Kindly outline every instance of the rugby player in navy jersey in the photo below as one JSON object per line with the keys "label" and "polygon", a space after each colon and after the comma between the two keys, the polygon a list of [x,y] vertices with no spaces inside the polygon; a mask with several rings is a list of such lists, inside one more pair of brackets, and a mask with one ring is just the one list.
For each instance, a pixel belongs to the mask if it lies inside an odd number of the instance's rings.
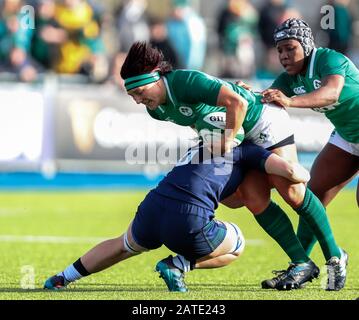
{"label": "rugby player in navy jersey", "polygon": [[[156,268],[170,291],[186,292],[187,288],[184,282],[184,272],[194,269],[223,267],[238,258],[244,250],[245,241],[241,231],[237,225],[215,219],[215,211],[220,201],[233,193],[244,178],[246,168],[254,168],[272,174],[276,174],[296,182],[305,182],[309,180],[308,172],[297,164],[292,164],[275,154],[251,143],[245,142],[224,155],[213,153],[201,143],[190,149],[186,154],[159,184],[156,188],[150,191],[139,206],[136,214],[125,233],[119,237],[100,243],[62,271],[46,280],[44,288],[54,290],[65,288],[70,283],[83,277],[103,270],[119,262],[143,252],[159,248],[164,245],[178,255],[174,257],[170,256],[158,262]],[[279,290],[294,289],[319,276],[319,269],[305,253],[296,236],[289,218],[285,216],[287,220],[276,232],[281,235],[285,234],[287,243],[291,244],[288,253],[293,266],[285,272],[275,288]]]}

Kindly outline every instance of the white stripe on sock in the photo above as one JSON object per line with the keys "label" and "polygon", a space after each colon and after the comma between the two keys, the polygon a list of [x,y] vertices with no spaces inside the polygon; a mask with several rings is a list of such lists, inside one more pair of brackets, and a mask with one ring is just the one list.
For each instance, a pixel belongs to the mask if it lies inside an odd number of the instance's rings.
{"label": "white stripe on sock", "polygon": [[186,259],[181,255],[178,255],[172,258],[173,263],[176,267],[184,272],[189,272],[190,270],[190,261]]}
{"label": "white stripe on sock", "polygon": [[68,282],[72,282],[76,280],[81,279],[83,277],[76,269],[73,265],[74,264],[70,264],[63,272],[63,274],[65,278]]}

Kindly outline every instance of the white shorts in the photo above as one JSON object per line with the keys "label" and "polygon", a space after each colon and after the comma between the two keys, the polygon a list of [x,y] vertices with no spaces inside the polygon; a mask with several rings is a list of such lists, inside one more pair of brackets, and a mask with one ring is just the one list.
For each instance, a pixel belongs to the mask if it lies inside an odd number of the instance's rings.
{"label": "white shorts", "polygon": [[286,110],[273,104],[264,104],[263,110],[261,116],[258,121],[252,129],[246,134],[245,138],[257,145],[262,147],[266,149],[277,144],[282,141],[294,134],[292,127],[291,120]]}
{"label": "white shorts", "polygon": [[353,155],[358,156],[359,156],[359,143],[351,143],[347,141],[340,136],[337,131],[334,130],[328,142],[328,143],[332,144],[345,151]]}

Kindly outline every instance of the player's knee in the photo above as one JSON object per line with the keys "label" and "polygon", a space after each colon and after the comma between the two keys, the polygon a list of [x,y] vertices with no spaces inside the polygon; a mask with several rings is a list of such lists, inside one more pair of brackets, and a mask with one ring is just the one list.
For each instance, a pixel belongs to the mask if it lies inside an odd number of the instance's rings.
{"label": "player's knee", "polygon": [[245,246],[245,239],[242,232],[238,226],[236,224],[232,223],[227,223],[227,231],[232,233],[231,239],[232,241],[232,246],[229,251],[229,253],[234,255],[234,256],[238,257],[243,253]]}
{"label": "player's knee", "polygon": [[136,244],[133,239],[131,235],[128,234],[128,231],[121,236],[122,240],[122,250],[127,252],[133,255],[137,255],[145,251],[148,251],[148,249],[146,249]]}
{"label": "player's knee", "polygon": [[268,207],[270,200],[269,198],[265,200],[265,201],[261,199],[252,199],[244,202],[246,207],[247,207],[250,212],[255,215],[260,214]]}
{"label": "player's knee", "polygon": [[264,211],[268,205],[270,200],[269,192],[268,194],[264,193],[258,193],[242,192],[241,190],[240,196],[244,206],[245,206],[254,214],[258,214]]}
{"label": "player's knee", "polygon": [[330,202],[326,200],[330,198],[330,192],[324,188],[319,184],[318,184],[314,181],[310,180],[309,184],[308,182],[308,187],[313,193],[322,203],[325,203]]}
{"label": "player's knee", "polygon": [[229,197],[221,201],[222,204],[231,209],[235,209],[239,208],[243,206],[243,204],[242,199],[241,201],[239,194],[238,196],[236,192]]}
{"label": "player's knee", "polygon": [[285,200],[292,208],[296,208],[300,206],[303,202],[306,188],[304,184],[300,183],[301,184],[293,184],[289,186],[287,190],[286,195],[283,196]]}

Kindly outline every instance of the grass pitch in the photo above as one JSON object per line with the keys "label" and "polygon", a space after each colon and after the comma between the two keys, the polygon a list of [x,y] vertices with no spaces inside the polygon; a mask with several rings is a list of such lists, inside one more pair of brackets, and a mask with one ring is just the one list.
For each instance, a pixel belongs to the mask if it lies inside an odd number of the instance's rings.
{"label": "grass pitch", "polygon": [[[157,261],[169,254],[169,250],[164,247],[158,250],[136,256],[100,273],[92,275],[77,282],[68,289],[60,292],[43,291],[42,287],[46,278],[61,270],[82,255],[102,239],[115,237],[123,233],[133,216],[139,203],[145,197],[145,192],[27,192],[0,193],[0,271],[0,299],[46,299],[77,300],[96,299],[142,299],[146,300],[189,299],[237,300],[241,299],[258,300],[274,300],[291,299],[300,300],[323,299],[354,299],[359,297],[359,244],[358,239],[359,213],[355,203],[355,192],[350,190],[341,192],[328,209],[328,213],[337,241],[349,254],[349,264],[347,284],[344,290],[337,292],[326,292],[322,287],[325,283],[325,277],[315,280],[304,289],[285,292],[261,289],[260,284],[263,279],[272,277],[271,270],[287,268],[288,258],[276,243],[269,238],[246,209],[232,210],[222,207],[217,211],[217,218],[238,223],[248,241],[244,254],[232,264],[224,268],[208,270],[196,270],[187,274],[186,281],[190,291],[184,294],[168,292],[166,286],[153,270]],[[317,244],[311,256],[324,273],[324,258]],[[296,228],[298,220],[296,214],[275,194],[275,199],[286,209]]]}

